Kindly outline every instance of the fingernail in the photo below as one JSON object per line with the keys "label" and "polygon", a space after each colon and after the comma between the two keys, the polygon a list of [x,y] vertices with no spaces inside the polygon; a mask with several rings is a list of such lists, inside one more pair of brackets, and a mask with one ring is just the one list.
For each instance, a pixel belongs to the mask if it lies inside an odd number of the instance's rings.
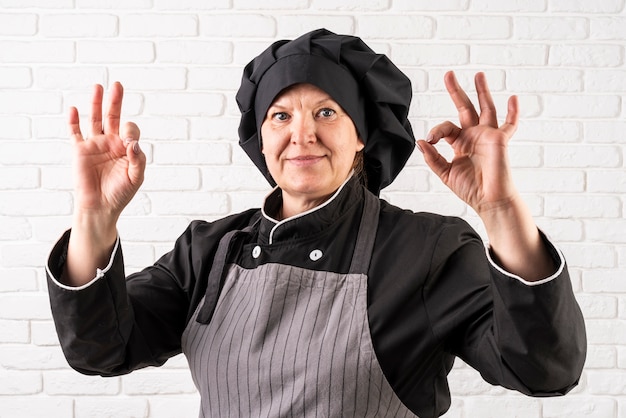
{"label": "fingernail", "polygon": [[430,143],[431,142],[434,140],[434,135],[431,133],[429,133],[426,139],[426,141]]}
{"label": "fingernail", "polygon": [[129,137],[130,138],[126,138],[123,140],[126,145],[130,144],[134,139]]}
{"label": "fingernail", "polygon": [[139,154],[141,150],[139,145],[138,141],[135,141],[134,145],[133,143],[133,151],[135,154]]}
{"label": "fingernail", "polygon": [[421,153],[425,153],[424,152],[420,145],[418,141],[416,141],[416,145],[418,149]]}

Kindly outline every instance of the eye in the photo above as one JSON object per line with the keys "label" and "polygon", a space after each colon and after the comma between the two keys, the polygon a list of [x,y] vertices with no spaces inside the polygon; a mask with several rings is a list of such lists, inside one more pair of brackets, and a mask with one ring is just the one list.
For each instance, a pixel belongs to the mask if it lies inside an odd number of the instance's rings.
{"label": "eye", "polygon": [[335,110],[328,108],[323,108],[318,112],[318,116],[322,118],[329,118],[335,115],[336,114]]}
{"label": "eye", "polygon": [[277,121],[285,121],[289,119],[289,115],[285,112],[276,112],[271,115],[271,119]]}

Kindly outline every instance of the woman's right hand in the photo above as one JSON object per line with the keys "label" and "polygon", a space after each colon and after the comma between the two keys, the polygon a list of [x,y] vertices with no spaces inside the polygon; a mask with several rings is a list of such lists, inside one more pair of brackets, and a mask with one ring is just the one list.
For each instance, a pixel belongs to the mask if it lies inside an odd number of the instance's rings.
{"label": "woman's right hand", "polygon": [[107,264],[117,237],[116,223],[122,211],[135,195],[143,181],[146,162],[146,157],[139,147],[139,128],[133,123],[127,122],[120,131],[120,119],[123,96],[123,86],[116,82],[111,87],[108,109],[104,115],[102,110],[103,90],[102,85],[95,85],[93,93],[89,132],[89,136],[85,138],[80,130],[78,110],[72,106],[69,112],[69,126],[74,152],[74,179],[75,189],[74,218],[69,242],[65,269],[62,281],[69,286],[80,286],[86,284],[96,276],[97,269],[103,269]]}
{"label": "woman's right hand", "polygon": [[117,81],[111,88],[108,109],[103,116],[103,87],[99,85],[94,86],[89,131],[89,135],[86,139],[80,130],[78,110],[73,106],[69,111],[69,128],[74,150],[75,212],[97,216],[111,216],[117,219],[125,207],[136,193],[143,181],[146,162],[145,156],[139,147],[139,129],[135,123],[128,122],[120,129],[120,119],[123,96],[123,86]]}

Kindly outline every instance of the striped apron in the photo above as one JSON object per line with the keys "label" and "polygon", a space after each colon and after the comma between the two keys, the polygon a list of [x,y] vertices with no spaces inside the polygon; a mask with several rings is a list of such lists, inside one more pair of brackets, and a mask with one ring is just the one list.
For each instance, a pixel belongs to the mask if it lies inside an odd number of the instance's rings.
{"label": "striped apron", "polygon": [[[366,192],[365,205],[349,274],[316,271],[280,264],[265,264],[253,269],[245,269],[233,264],[225,265],[226,254],[239,231],[223,237],[216,255],[206,294],[184,332],[181,345],[189,363],[194,382],[202,398],[199,417],[416,417],[398,398],[384,376],[373,349],[367,316],[367,273],[378,222],[379,200]],[[223,278],[223,288],[219,292],[219,281]]]}

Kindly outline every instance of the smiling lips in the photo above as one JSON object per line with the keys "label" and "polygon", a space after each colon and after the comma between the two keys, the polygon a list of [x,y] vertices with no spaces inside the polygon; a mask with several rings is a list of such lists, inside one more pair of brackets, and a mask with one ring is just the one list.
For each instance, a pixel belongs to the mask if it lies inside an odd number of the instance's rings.
{"label": "smiling lips", "polygon": [[292,158],[288,158],[287,161],[297,166],[302,166],[302,167],[314,165],[315,164],[324,158],[323,156],[307,155],[303,155],[301,156],[297,156]]}

